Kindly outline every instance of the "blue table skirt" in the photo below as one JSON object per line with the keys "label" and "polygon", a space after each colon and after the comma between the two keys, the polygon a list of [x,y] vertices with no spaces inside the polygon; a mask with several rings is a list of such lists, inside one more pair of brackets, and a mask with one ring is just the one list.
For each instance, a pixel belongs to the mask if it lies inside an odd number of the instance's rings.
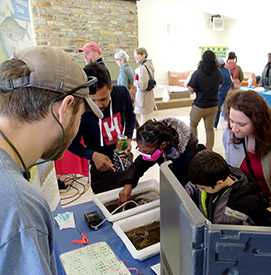
{"label": "blue table skirt", "polygon": [[[107,242],[108,244],[120,260],[124,261],[124,264],[129,268],[137,268],[140,274],[149,275],[147,274],[153,275],[155,274],[150,267],[160,262],[160,256],[159,254],[143,261],[140,261],[133,258],[122,241],[115,232],[112,227],[112,223],[107,221],[96,231],[89,228],[88,227],[84,219],[84,214],[90,212],[97,211],[103,219],[104,218],[103,214],[93,201],[85,203],[78,205],[69,207],[62,209],[60,205],[57,208],[53,213],[54,218],[59,213],[70,212],[74,212],[75,222],[77,227],[81,227],[84,233],[88,239],[90,244],[98,242],[103,241]],[[58,272],[59,275],[65,274],[65,272],[60,261],[59,256],[63,253],[80,248],[86,246],[82,244],[76,244],[72,243],[72,240],[80,240],[81,236],[76,228],[71,228],[59,230],[58,222],[55,222],[55,250]],[[133,275],[137,273],[134,271],[130,271]]]}
{"label": "blue table skirt", "polygon": [[266,94],[265,92],[270,91],[271,91],[271,90],[269,90],[265,89],[267,90],[264,92],[259,92],[260,95],[264,98],[266,102],[269,106],[270,108],[271,106],[271,94]]}
{"label": "blue table skirt", "polygon": [[247,90],[252,89],[250,90],[254,90],[259,93],[259,95],[260,95],[264,98],[266,102],[269,106],[270,108],[271,106],[271,93],[269,94],[266,93],[271,91],[270,89],[265,89],[265,91],[263,92],[258,92],[257,89],[255,90],[255,87],[252,87],[250,88],[246,86],[242,86],[244,87],[241,87],[241,91],[243,89]]}

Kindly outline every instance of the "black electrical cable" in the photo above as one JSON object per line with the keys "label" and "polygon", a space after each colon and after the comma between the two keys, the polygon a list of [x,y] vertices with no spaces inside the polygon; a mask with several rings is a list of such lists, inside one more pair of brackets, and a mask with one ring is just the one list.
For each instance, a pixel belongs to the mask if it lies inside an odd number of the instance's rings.
{"label": "black electrical cable", "polygon": [[71,186],[70,187],[75,189],[77,192],[78,193],[68,196],[70,197],[61,198],[61,200],[64,200],[72,198],[78,195],[79,193],[80,195],[80,191],[77,187]]}
{"label": "black electrical cable", "polygon": [[[133,203],[137,205],[135,206],[138,206],[138,203],[133,200],[128,200],[130,201],[127,201],[123,203],[112,211],[110,214],[111,215],[112,215],[118,210],[122,207],[129,203]],[[90,225],[93,229],[98,230],[98,228],[109,218],[105,218],[102,222],[97,225],[93,226],[94,225]]]}
{"label": "black electrical cable", "polygon": [[[76,197],[74,196],[79,196],[74,199],[66,203],[62,204],[62,206],[68,205],[69,204],[75,201],[81,197],[86,191],[86,188],[84,184],[78,181],[78,179],[84,178],[83,176],[78,178],[76,176],[72,176],[65,179],[64,182],[67,180],[71,181],[70,185],[69,183],[67,189],[70,190],[72,188],[73,188],[78,191],[77,192],[77,193],[68,197],[62,198],[61,197],[61,201],[64,200],[70,199]],[[75,182],[83,187],[83,190],[80,194],[80,190],[76,187],[74,185]],[[59,193],[64,194],[68,192],[68,191],[64,191],[66,192],[61,192]]]}

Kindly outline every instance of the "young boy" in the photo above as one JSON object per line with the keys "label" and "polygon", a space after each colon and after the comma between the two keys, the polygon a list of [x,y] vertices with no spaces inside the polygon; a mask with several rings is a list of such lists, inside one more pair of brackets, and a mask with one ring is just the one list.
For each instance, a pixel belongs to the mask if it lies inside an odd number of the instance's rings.
{"label": "young boy", "polygon": [[197,153],[190,162],[188,169],[188,177],[190,181],[185,187],[189,195],[198,206],[203,215],[215,224],[235,224],[246,225],[271,226],[271,212],[265,209],[264,205],[257,195],[258,190],[258,183],[249,175],[241,171],[240,169],[229,166],[227,164],[223,157],[212,151],[205,150]]}

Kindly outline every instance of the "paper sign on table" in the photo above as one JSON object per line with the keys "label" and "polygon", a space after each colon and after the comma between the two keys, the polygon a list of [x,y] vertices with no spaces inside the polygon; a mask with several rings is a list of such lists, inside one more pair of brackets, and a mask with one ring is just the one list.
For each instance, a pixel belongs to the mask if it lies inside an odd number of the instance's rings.
{"label": "paper sign on table", "polygon": [[113,275],[117,274],[128,275],[132,275],[129,271],[125,266],[116,256],[106,242],[98,242],[75,250],[64,253],[60,255],[60,259],[67,275]]}

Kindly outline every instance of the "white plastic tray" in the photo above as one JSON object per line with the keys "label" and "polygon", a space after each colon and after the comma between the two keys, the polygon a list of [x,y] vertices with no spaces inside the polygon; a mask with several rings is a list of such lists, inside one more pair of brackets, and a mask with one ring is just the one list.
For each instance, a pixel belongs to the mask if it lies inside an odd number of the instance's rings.
{"label": "white plastic tray", "polygon": [[[126,210],[122,212],[116,213],[112,215],[110,213],[106,207],[103,205],[107,202],[109,202],[113,200],[118,199],[119,195],[119,192],[124,188],[120,188],[112,190],[106,192],[100,193],[93,196],[93,200],[103,213],[106,218],[110,221],[112,222],[146,211],[153,208],[160,207],[160,199],[151,202],[146,204],[137,206],[131,209]],[[137,187],[135,187],[132,191],[131,195],[137,194],[148,190],[153,189],[157,191],[160,195],[159,183],[157,180],[153,179],[151,180],[143,181],[138,183]]]}
{"label": "white plastic tray", "polygon": [[139,250],[136,249],[125,233],[126,232],[133,229],[137,228],[141,226],[147,225],[160,220],[160,207],[159,207],[137,215],[136,216],[132,216],[119,221],[113,223],[113,228],[117,234],[122,240],[126,246],[128,250],[134,259],[137,259],[141,261],[153,256],[159,253],[160,251],[160,242],[152,245],[143,249]]}

